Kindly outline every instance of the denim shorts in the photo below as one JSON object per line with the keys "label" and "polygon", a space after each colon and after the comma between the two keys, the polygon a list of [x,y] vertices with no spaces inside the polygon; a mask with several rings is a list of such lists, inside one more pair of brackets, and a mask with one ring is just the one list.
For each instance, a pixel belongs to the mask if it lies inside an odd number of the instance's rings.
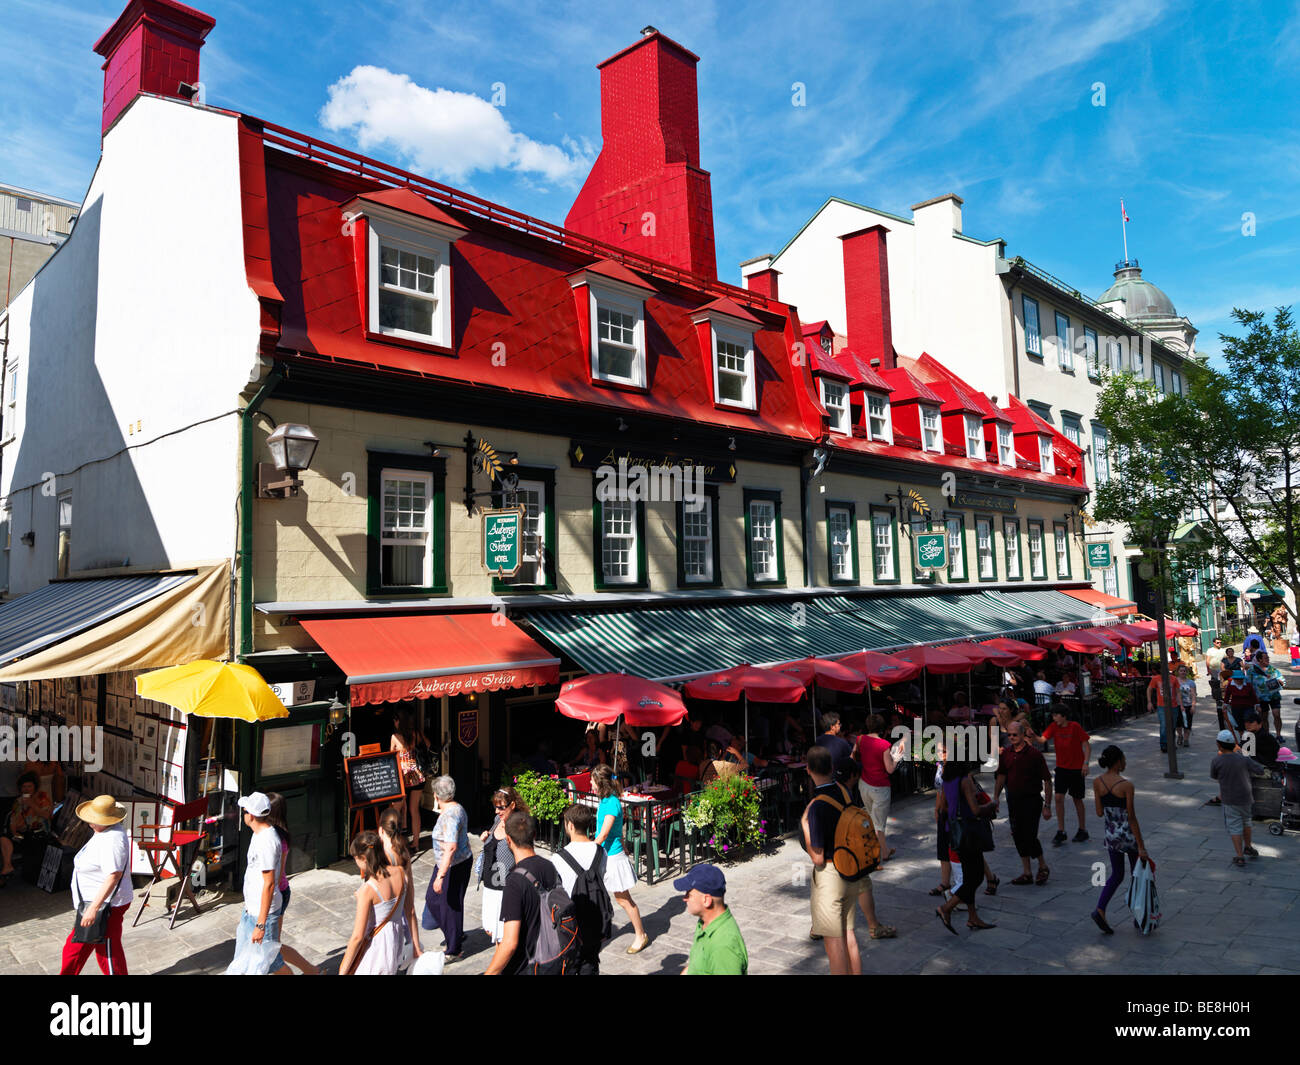
{"label": "denim shorts", "polygon": [[1235,806],[1224,803],[1222,807],[1226,827],[1229,835],[1243,835],[1244,827],[1250,822],[1252,814],[1252,807],[1247,805]]}

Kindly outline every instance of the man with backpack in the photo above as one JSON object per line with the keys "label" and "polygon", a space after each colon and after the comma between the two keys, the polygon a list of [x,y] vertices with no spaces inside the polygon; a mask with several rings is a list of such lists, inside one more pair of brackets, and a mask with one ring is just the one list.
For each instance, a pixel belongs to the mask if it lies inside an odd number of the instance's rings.
{"label": "man with backpack", "polygon": [[580,942],[574,906],[551,862],[535,853],[535,821],[527,814],[517,809],[505,822],[506,840],[516,863],[503,884],[501,915],[504,930],[485,975],[568,975],[577,973]]}
{"label": "man with backpack", "polygon": [[725,902],[726,882],[723,872],[712,864],[702,863],[693,867],[686,876],[673,880],[674,890],[684,893],[687,912],[699,918],[684,975],[747,975],[748,954],[738,926],[730,909]]}
{"label": "man with backpack", "polygon": [[603,941],[611,936],[613,909],[611,899],[604,885],[605,851],[591,839],[595,825],[596,812],[592,807],[575,803],[564,809],[561,822],[570,842],[551,859],[563,887],[573,903],[581,942],[578,959],[577,975],[599,975],[599,956]]}
{"label": "man with backpack", "polygon": [[880,851],[871,821],[859,798],[836,780],[833,754],[825,747],[815,746],[806,753],[807,769],[814,786],[813,796],[801,819],[804,846],[813,862],[813,881],[811,893],[812,937],[822,939],[833,975],[861,974],[861,960],[854,929],[855,911],[861,899],[873,939],[892,938],[897,931],[876,921],[869,873],[879,865]]}

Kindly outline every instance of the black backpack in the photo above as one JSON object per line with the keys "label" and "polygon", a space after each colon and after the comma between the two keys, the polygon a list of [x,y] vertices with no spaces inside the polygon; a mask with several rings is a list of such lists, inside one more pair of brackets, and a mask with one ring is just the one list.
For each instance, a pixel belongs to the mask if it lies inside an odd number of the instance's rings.
{"label": "black backpack", "polygon": [[578,974],[581,940],[574,906],[557,875],[554,887],[546,888],[527,870],[516,867],[512,873],[522,875],[538,892],[541,911],[540,927],[536,940],[527,946],[527,961],[520,975],[574,975]]}
{"label": "black backpack", "polygon": [[584,870],[567,849],[561,849],[558,853],[575,874],[575,880],[572,898],[578,920],[578,926],[584,942],[590,948],[597,948],[600,943],[612,936],[613,905],[598,869],[601,861],[602,853],[598,845],[590,868]]}

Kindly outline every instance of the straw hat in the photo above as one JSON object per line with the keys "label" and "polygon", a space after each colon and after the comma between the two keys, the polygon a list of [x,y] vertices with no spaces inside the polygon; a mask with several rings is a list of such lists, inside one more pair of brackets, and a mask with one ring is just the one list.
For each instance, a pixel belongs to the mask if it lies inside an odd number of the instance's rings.
{"label": "straw hat", "polygon": [[105,826],[119,824],[125,817],[128,811],[109,795],[101,795],[92,800],[79,804],[76,809],[76,815],[82,820],[89,823]]}

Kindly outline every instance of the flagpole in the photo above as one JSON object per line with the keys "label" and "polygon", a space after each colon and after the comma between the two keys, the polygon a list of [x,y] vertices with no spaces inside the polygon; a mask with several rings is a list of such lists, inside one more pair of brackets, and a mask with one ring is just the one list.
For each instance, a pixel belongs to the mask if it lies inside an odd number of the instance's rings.
{"label": "flagpole", "polygon": [[1127,217],[1122,198],[1121,200],[1121,208],[1124,254],[1124,261],[1126,266],[1128,263],[1127,240],[1126,229]]}

